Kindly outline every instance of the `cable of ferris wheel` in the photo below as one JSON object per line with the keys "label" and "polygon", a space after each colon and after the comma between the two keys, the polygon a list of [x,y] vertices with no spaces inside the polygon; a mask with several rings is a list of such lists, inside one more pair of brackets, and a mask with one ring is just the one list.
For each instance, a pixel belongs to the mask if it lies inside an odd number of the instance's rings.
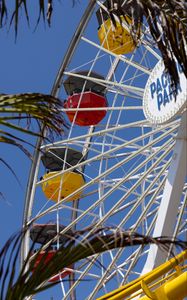
{"label": "cable of ferris wheel", "polygon": [[[140,152],[145,150],[149,148],[151,146],[155,144],[160,141],[174,130],[173,127],[158,137],[154,139],[155,140],[148,143],[148,144],[139,149],[134,153],[125,159],[127,161],[133,157],[137,156]],[[134,139],[116,147],[105,152],[105,155],[107,155],[114,152],[119,150],[127,146],[133,142],[135,142],[142,139],[141,138],[139,135],[138,137]],[[102,158],[103,154],[99,154],[93,158],[88,159],[83,162],[80,163],[79,166],[80,167],[90,163],[90,162],[95,161],[101,158]],[[58,176],[66,173],[74,169],[74,167],[71,167],[67,170],[61,171],[57,174],[50,177],[50,179],[52,179]],[[153,132],[145,134],[144,137],[148,137],[154,133],[156,133],[160,131],[160,129],[156,128]],[[105,171],[103,174],[107,174],[115,168],[115,167],[120,166],[120,163],[119,163],[112,167],[110,169]],[[40,184],[45,182],[49,179],[44,179],[39,181],[38,181],[36,185],[40,185]],[[81,191],[91,183],[88,183],[84,185],[84,187],[79,188],[76,192]],[[97,176],[95,179],[95,181],[99,180],[101,176]],[[68,195],[65,199],[67,200],[71,197],[69,196]],[[74,192],[75,194],[77,193],[75,192]]]}
{"label": "cable of ferris wheel", "polygon": [[[148,121],[144,120],[146,121],[141,121],[133,122],[129,124],[114,126],[111,128],[100,130],[99,132],[95,132],[91,134],[86,134],[75,137],[68,139],[64,139],[63,141],[59,141],[54,143],[50,143],[41,147],[41,149],[48,148],[55,145],[67,144],[72,143],[72,142],[77,140],[86,138],[90,136],[94,137],[95,136],[101,136],[107,133],[111,132],[115,130],[120,130],[131,127],[138,127],[144,125],[148,127],[152,128],[148,122]],[[176,120],[172,122],[171,123],[159,126],[157,128],[157,131],[166,129],[169,127],[176,127],[176,129],[179,125],[179,120]],[[156,133],[155,131],[156,129],[153,129],[152,134]]]}
{"label": "cable of ferris wheel", "polygon": [[123,55],[118,55],[113,52],[110,51],[101,46],[90,40],[84,37],[81,37],[82,40],[94,46],[95,47],[100,49],[106,53],[115,57],[119,58],[119,60],[126,63],[143,72],[149,75],[151,74],[151,70],[141,65],[136,62],[134,62],[130,60],[126,57]]}
{"label": "cable of ferris wheel", "polygon": [[[82,215],[77,218],[74,222],[77,222],[85,215],[91,210],[95,207],[102,201],[112,193],[113,189],[109,191],[103,196],[99,199],[92,205],[86,210],[84,211]],[[124,196],[115,204],[114,208],[117,208],[124,200],[124,198],[128,196],[131,191],[135,189],[138,185],[142,178],[140,178],[133,187],[129,189],[128,193]],[[51,208],[49,208],[38,216],[34,217],[32,221],[34,221],[40,217],[51,211]],[[158,159],[158,161],[161,161],[164,156],[167,155],[167,154],[173,146],[172,144],[171,147],[166,150]],[[143,164],[148,162],[148,161],[152,159],[152,157],[154,154],[151,155],[151,156],[147,158],[146,162],[145,161],[140,164],[140,165],[136,167],[136,170],[142,167]],[[157,162],[156,162],[145,172],[144,177],[148,175],[151,170],[153,170]],[[67,227],[63,229],[60,233],[61,234],[65,233],[66,231],[72,227],[73,223],[69,224],[71,225],[67,225]],[[102,222],[100,220],[97,225],[99,226],[100,224],[101,223],[106,219],[110,213],[110,210],[105,216],[102,221]],[[128,175],[122,179],[117,185],[119,185],[128,178]],[[58,203],[53,206],[53,208],[58,207],[59,203]],[[62,202],[65,200],[61,201]]]}

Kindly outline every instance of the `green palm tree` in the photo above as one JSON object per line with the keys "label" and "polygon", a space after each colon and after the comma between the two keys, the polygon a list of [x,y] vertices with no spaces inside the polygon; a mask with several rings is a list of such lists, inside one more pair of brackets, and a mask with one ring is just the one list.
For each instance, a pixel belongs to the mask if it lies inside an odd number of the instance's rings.
{"label": "green palm tree", "polygon": [[[137,233],[130,231],[125,231],[113,227],[95,228],[93,224],[92,226],[83,230],[71,233],[71,236],[67,234],[63,234],[65,237],[64,242],[56,252],[52,259],[45,264],[45,260],[49,251],[50,250],[45,249],[45,254],[38,265],[34,268],[39,255],[44,249],[40,249],[33,255],[33,251],[35,244],[33,243],[23,266],[22,270],[18,271],[19,267],[19,253],[23,237],[26,232],[20,232],[10,238],[0,252],[0,300],[22,300],[29,296],[50,288],[59,282],[52,283],[48,282],[51,277],[61,272],[62,269],[69,266],[82,259],[90,259],[93,255],[102,253],[106,251],[123,247],[131,247],[141,245],[144,247],[149,244],[155,243],[162,249],[167,251],[172,244],[183,249],[187,249],[187,242],[176,240],[172,240],[166,237],[154,238],[147,236],[143,236]],[[50,247],[59,236],[57,236],[48,243],[48,249],[50,249]]]}
{"label": "green palm tree", "polygon": [[169,0],[171,1],[163,0],[125,0],[127,1],[119,0],[107,0],[109,16],[115,25],[114,15],[118,16],[120,20],[121,16],[125,18],[128,13],[132,21],[132,25],[131,32],[136,44],[141,43],[141,28],[145,22],[148,25],[149,31],[162,56],[166,70],[170,75],[173,83],[176,89],[179,79],[176,62],[177,61],[181,67],[186,77],[187,77],[187,59],[186,55],[187,35],[187,4],[185,0]]}
{"label": "green palm tree", "polygon": [[60,100],[50,95],[46,95],[38,93],[27,93],[23,94],[8,95],[0,94],[0,142],[8,144],[13,145],[20,148],[26,155],[32,158],[25,145],[30,144],[22,138],[18,137],[18,131],[22,134],[27,134],[34,136],[43,136],[44,130],[49,132],[48,137],[52,136],[54,134],[60,135],[64,130],[65,123],[61,112],[62,104]]}

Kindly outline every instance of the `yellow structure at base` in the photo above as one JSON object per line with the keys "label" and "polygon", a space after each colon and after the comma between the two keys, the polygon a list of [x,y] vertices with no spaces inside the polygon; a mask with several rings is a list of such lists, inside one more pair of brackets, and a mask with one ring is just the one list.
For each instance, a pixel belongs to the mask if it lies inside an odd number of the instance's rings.
{"label": "yellow structure at base", "polygon": [[[105,20],[98,30],[98,34],[101,45],[106,49],[116,54],[125,54],[130,53],[134,50],[136,46],[130,33],[128,29],[125,29],[118,21],[115,28],[110,19]],[[130,24],[131,23],[131,19],[127,17],[126,16],[126,20],[122,18],[125,22],[126,21]]]}
{"label": "yellow structure at base", "polygon": [[[149,299],[158,300],[183,300],[187,295],[187,272],[183,272],[179,264],[183,262],[187,259],[187,249],[181,253],[148,273],[125,285],[97,299],[98,300],[115,300],[136,299],[137,295],[144,294],[146,295],[138,300],[151,300]],[[170,275],[162,280],[162,276],[166,275],[170,270],[173,270],[172,276]]]}
{"label": "yellow structure at base", "polygon": [[150,298],[149,294],[138,299],[141,300],[148,300],[152,299],[157,300],[183,300],[187,295],[187,272],[185,272],[175,278],[165,283],[160,287],[158,288],[153,292],[151,292],[152,294],[152,298]]}
{"label": "yellow structure at base", "polygon": [[[43,176],[43,180],[47,180],[42,183],[42,189],[46,197],[51,200],[57,201],[62,199],[68,196],[83,186],[85,183],[83,176],[81,174],[73,172],[67,172],[63,174],[56,176],[59,172],[49,172]],[[81,196],[82,192],[77,192],[77,193],[70,197],[67,201],[71,201],[79,199]]]}

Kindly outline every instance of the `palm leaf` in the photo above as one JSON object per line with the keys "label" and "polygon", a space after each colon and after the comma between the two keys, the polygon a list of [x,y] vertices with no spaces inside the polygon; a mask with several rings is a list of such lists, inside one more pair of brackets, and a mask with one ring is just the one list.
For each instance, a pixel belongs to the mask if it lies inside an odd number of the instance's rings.
{"label": "palm leaf", "polygon": [[[30,93],[21,94],[9,95],[0,94],[0,124],[7,128],[31,135],[37,136],[41,136],[41,128],[45,128],[45,129],[49,134],[53,132],[58,135],[63,133],[65,124],[63,116],[61,112],[62,104],[60,100],[50,95],[46,95],[37,93],[28,94]],[[15,124],[15,120],[26,120],[26,127],[20,126]],[[38,125],[38,128],[34,131],[29,129],[31,124],[34,119]],[[3,141],[3,138],[0,139]]]}
{"label": "palm leaf", "polygon": [[120,19],[129,15],[132,20],[132,25],[131,32],[135,42],[137,45],[141,40],[141,33],[140,26],[142,26],[145,19],[148,25],[150,33],[155,43],[158,47],[162,56],[166,70],[169,74],[176,91],[179,82],[179,78],[177,68],[177,62],[180,66],[187,78],[187,65],[186,48],[185,50],[187,39],[187,4],[185,0],[173,0],[167,1],[161,0],[128,0],[124,1],[120,0],[107,0],[108,13],[115,26],[116,22],[114,16],[115,15]]}
{"label": "palm leaf", "polygon": [[[22,300],[26,297],[47,289],[58,283],[48,283],[48,279],[57,274],[64,268],[69,266],[80,260],[93,256],[95,254],[102,253],[109,250],[124,247],[131,247],[137,245],[141,245],[143,247],[149,244],[156,244],[164,250],[168,250],[171,244],[183,248],[187,248],[187,242],[183,241],[175,240],[165,237],[153,238],[149,236],[144,236],[134,232],[128,231],[124,231],[120,229],[109,227],[94,229],[94,225],[84,230],[75,232],[70,236],[67,235],[68,238],[48,263],[44,265],[45,255],[33,273],[32,271],[39,254],[43,250],[42,248],[31,258],[35,244],[33,243],[20,273],[18,273],[18,264],[19,254],[23,238],[26,232],[22,232],[15,235],[10,238],[0,252],[0,280],[1,300],[10,300],[14,299],[18,300]],[[54,239],[50,242],[54,244]],[[46,257],[48,252],[46,251]],[[30,262],[28,267],[29,260]]]}
{"label": "palm leaf", "polygon": [[0,28],[2,28],[6,22],[6,20],[8,16],[6,4],[6,0],[0,0]]}
{"label": "palm leaf", "polygon": [[[0,162],[5,165],[14,176],[16,179],[19,185],[21,186],[21,185],[20,181],[15,172],[9,164],[2,158],[0,158]],[[3,196],[4,197],[2,193],[0,193],[2,197]]]}
{"label": "palm leaf", "polygon": [[23,152],[32,160],[32,155],[30,153],[22,144],[25,143],[30,144],[25,141],[11,134],[6,132],[0,131],[1,135],[0,136],[0,143],[3,143],[15,146],[17,147]]}
{"label": "palm leaf", "polygon": [[[29,14],[27,4],[27,0],[15,0],[15,7],[12,13],[9,12],[9,7],[6,2],[5,0],[0,0],[0,27],[2,27],[5,25],[9,15],[11,16],[10,19],[10,23],[9,21],[10,27],[14,22],[15,36],[16,38],[17,36],[18,31],[19,19],[20,11],[23,9],[27,20],[28,26],[30,21]],[[49,25],[50,27],[53,8],[53,0],[38,0],[39,4],[39,15],[36,23],[36,27],[39,23],[42,15],[44,21],[44,23],[46,18]],[[45,8],[45,2],[46,3],[46,7],[48,8]]]}
{"label": "palm leaf", "polygon": [[[0,125],[6,129],[0,131],[0,143],[3,143],[15,146],[19,148],[25,154],[32,160],[32,155],[25,145],[32,147],[34,146],[25,140],[25,138],[18,137],[18,133],[22,134],[22,136],[26,134],[37,137],[39,136],[48,139],[53,139],[55,134],[60,135],[64,132],[64,127],[66,126],[61,110],[62,104],[60,100],[50,95],[45,95],[38,93],[27,93],[23,94],[8,95],[0,94]],[[33,120],[36,120],[34,125]],[[21,120],[23,123],[19,124]],[[43,136],[45,130],[45,137]]]}
{"label": "palm leaf", "polygon": [[62,104],[60,100],[50,95],[46,95],[38,93],[27,93],[23,94],[8,95],[0,94],[0,113],[15,113],[19,114],[20,118],[25,117],[25,113],[31,119],[39,120],[48,130],[54,130],[58,134],[62,134],[65,124],[64,119],[61,112]]}

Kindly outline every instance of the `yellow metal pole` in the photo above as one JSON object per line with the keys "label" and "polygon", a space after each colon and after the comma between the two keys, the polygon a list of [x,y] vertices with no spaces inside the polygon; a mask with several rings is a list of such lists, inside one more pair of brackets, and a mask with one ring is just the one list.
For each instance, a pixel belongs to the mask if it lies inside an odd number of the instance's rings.
{"label": "yellow metal pole", "polygon": [[[126,297],[131,295],[141,289],[141,285],[142,279],[146,284],[150,283],[166,273],[170,270],[174,268],[186,259],[187,259],[187,250],[186,250],[181,253],[163,264],[159,266],[153,270],[142,276],[124,286],[121,287],[97,299],[98,300],[124,300],[125,298]],[[161,297],[159,300],[162,299]]]}
{"label": "yellow metal pole", "polygon": [[[153,293],[154,293],[154,295],[153,299],[158,300],[180,300],[184,299],[187,295],[187,272],[185,272],[183,273],[172,280],[168,282],[167,282],[160,287],[156,289]],[[140,298],[138,299],[141,300],[149,300],[151,299],[148,295]]]}

